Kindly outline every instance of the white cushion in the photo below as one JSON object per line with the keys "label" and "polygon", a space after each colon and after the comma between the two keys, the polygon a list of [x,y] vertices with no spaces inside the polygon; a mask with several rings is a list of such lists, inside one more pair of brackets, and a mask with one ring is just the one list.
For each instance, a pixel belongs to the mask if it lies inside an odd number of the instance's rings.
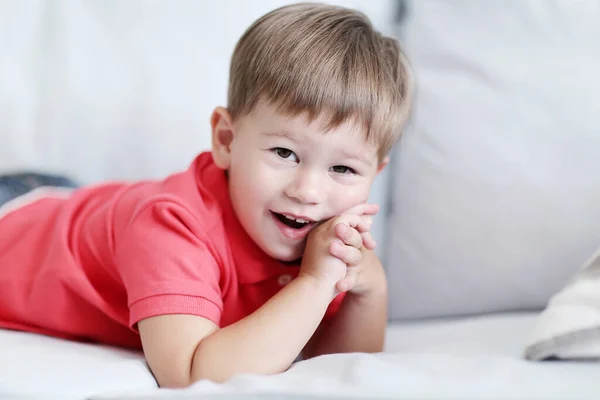
{"label": "white cushion", "polygon": [[412,318],[544,307],[550,296],[558,291],[597,247],[600,237],[600,104],[597,99],[600,92],[600,4],[592,1],[509,0],[500,2],[460,2],[410,1],[407,18],[400,32],[415,71],[417,90],[412,124],[395,155],[392,213],[389,223],[391,239],[386,256],[391,288],[390,310],[392,318]]}

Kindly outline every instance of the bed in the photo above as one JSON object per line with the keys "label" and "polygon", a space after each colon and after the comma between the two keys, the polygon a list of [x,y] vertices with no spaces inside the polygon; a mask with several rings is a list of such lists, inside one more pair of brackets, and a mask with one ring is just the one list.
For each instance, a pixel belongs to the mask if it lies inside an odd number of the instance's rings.
{"label": "bed", "polygon": [[503,313],[487,315],[389,324],[385,353],[374,355],[355,354],[326,356],[296,363],[285,373],[273,377],[239,376],[222,385],[202,381],[187,389],[175,390],[157,389],[156,384],[140,354],[96,345],[76,343],[25,333],[0,330],[0,398],[121,399],[164,399],[210,398],[228,399],[277,398],[340,398],[450,399],[597,399],[600,391],[600,369],[596,363],[555,361],[539,362],[524,361],[522,354],[526,338],[533,328],[539,313]]}

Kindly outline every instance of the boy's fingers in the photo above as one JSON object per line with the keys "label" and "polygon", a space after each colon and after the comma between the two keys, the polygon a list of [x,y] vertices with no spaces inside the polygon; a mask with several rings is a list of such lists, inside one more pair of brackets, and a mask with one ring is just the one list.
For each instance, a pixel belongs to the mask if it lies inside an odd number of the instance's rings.
{"label": "boy's fingers", "polygon": [[334,229],[337,236],[339,238],[347,245],[357,248],[362,247],[363,243],[363,238],[358,230],[349,226],[345,223],[341,222],[336,225]]}
{"label": "boy's fingers", "polygon": [[336,288],[341,292],[345,292],[351,290],[355,286],[357,281],[358,271],[356,267],[350,267],[347,269],[347,273],[346,277],[341,280],[336,284]]}
{"label": "boy's fingers", "polygon": [[359,264],[362,260],[362,254],[360,250],[354,247],[346,245],[338,241],[334,241],[329,247],[329,251],[331,255],[338,258],[342,261],[349,266],[355,265]]}
{"label": "boy's fingers", "polygon": [[360,221],[356,228],[360,233],[369,232],[372,226],[372,217],[367,215],[362,215],[364,216],[360,216]]}
{"label": "boy's fingers", "polygon": [[336,289],[340,292],[345,292],[351,289],[350,284],[346,278],[343,279],[337,282],[336,287]]}
{"label": "boy's fingers", "polygon": [[365,215],[376,215],[380,208],[379,205],[375,204],[364,203],[356,206],[352,208],[345,212],[346,214]]}
{"label": "boy's fingers", "polygon": [[335,220],[335,226],[336,226],[340,223],[344,223],[353,228],[356,228],[361,222],[361,216],[354,214],[344,214],[340,216]]}
{"label": "boy's fingers", "polygon": [[377,245],[376,241],[372,238],[372,235],[368,232],[366,232],[361,234],[364,247],[368,249],[369,250],[373,250],[375,249]]}

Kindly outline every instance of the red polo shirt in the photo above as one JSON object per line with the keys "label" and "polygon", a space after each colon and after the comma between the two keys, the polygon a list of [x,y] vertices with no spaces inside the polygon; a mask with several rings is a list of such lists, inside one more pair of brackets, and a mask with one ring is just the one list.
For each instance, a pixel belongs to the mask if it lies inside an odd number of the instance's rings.
{"label": "red polo shirt", "polygon": [[[231,204],[225,174],[214,163],[209,152],[197,157],[187,170],[162,180],[133,183],[111,183],[79,189],[69,196],[50,190],[38,190],[0,208],[0,327],[29,331],[72,339],[87,340],[128,347],[142,347],[135,323],[145,318],[166,314],[190,314],[204,317],[223,327],[238,321],[256,310],[298,274],[299,266],[286,265],[270,258],[249,238],[236,217]],[[330,306],[328,316],[337,310],[343,296],[338,296]]]}

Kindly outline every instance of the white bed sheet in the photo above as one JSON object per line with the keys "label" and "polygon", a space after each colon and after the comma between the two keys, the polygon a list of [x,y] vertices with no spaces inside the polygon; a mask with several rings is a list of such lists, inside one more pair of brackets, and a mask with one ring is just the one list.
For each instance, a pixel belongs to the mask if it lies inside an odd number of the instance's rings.
{"label": "white bed sheet", "polygon": [[600,398],[600,365],[596,363],[575,363],[557,362],[533,363],[522,360],[522,351],[538,314],[501,314],[457,319],[422,321],[389,325],[385,354],[377,355],[352,354],[328,356],[298,363],[285,373],[270,377],[240,376],[222,385],[202,381],[186,390],[158,390],[140,354],[98,346],[72,343],[34,335],[0,330],[0,398],[15,398],[19,395],[32,398],[97,399],[179,399],[198,398],[245,399],[270,397],[283,398],[366,398],[387,397],[402,399],[594,399]]}
{"label": "white bed sheet", "polygon": [[71,342],[39,335],[0,329],[0,399],[19,399],[23,398],[48,399],[82,399],[102,393],[157,388],[156,382],[148,369],[141,353],[128,351],[104,346]]}
{"label": "white bed sheet", "polygon": [[517,358],[521,357],[529,334],[533,329],[539,313],[530,312],[516,312],[514,313],[501,313],[459,318],[444,318],[392,324],[388,327],[385,350],[389,352],[400,353],[441,353],[459,356],[478,355],[500,356]]}

